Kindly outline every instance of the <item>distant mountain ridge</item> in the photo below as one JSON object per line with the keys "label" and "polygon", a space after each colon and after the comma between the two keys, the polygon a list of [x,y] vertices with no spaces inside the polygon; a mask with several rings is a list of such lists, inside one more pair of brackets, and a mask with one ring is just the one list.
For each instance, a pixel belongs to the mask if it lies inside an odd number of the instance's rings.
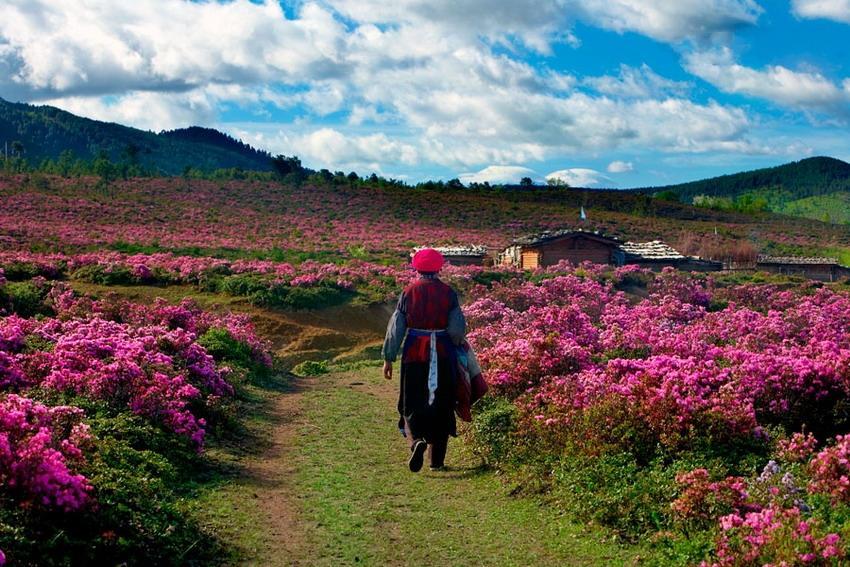
{"label": "distant mountain ridge", "polygon": [[706,202],[714,206],[739,206],[745,209],[752,208],[835,223],[850,224],[850,164],[835,158],[818,156],[774,167],[726,175],[708,179],[668,186],[645,188],[640,190],[657,194],[676,194],[681,201],[688,203]]}
{"label": "distant mountain ridge", "polygon": [[714,197],[736,197],[747,192],[774,190],[789,193],[795,198],[803,198],[850,190],[850,164],[835,158],[818,156],[774,167],[748,171],[680,184],[646,188],[642,190],[655,192],[672,191],[679,195],[682,200],[692,200],[694,196],[703,195]]}
{"label": "distant mountain ridge", "polygon": [[114,162],[133,158],[142,167],[166,175],[180,174],[188,167],[209,171],[228,168],[240,168],[245,170],[272,171],[272,157],[269,153],[256,149],[217,130],[195,126],[187,128],[155,133],[121,125],[84,118],[50,106],[37,106],[21,103],[12,103],[0,98],[0,152],[4,147],[4,142],[19,142],[23,149],[23,157],[35,165],[46,159],[57,159],[63,151],[71,150],[77,158],[91,159],[103,150]]}

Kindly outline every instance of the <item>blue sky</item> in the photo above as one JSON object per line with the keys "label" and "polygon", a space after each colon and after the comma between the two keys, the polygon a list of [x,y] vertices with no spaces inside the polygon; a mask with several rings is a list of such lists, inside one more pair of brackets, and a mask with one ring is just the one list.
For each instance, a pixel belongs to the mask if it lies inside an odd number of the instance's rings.
{"label": "blue sky", "polygon": [[198,124],[219,128],[271,152],[299,155],[306,165],[410,180],[459,177],[464,181],[513,182],[526,175],[540,182],[556,176],[573,185],[626,187],[665,184],[783,163],[813,155],[829,155],[850,161],[850,0],[334,0],[283,2],[148,0],[113,2],[106,0],[5,0],[0,6],[0,98],[54,105],[82,115],[157,130]]}

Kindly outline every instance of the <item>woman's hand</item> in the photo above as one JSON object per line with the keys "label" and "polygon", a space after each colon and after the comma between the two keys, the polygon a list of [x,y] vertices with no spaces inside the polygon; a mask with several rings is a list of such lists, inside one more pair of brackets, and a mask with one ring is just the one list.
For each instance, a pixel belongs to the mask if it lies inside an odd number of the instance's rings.
{"label": "woman's hand", "polygon": [[392,379],[393,370],[392,369],[392,362],[388,361],[384,362],[383,370],[383,374],[385,379],[390,380]]}

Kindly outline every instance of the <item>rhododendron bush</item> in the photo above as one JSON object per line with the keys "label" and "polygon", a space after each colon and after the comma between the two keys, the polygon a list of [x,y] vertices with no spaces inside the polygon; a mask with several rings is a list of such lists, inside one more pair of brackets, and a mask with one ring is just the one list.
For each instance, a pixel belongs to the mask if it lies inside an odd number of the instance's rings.
{"label": "rhododendron bush", "polygon": [[[243,346],[257,369],[272,365],[267,345],[259,339],[245,316],[207,314],[189,300],[174,306],[161,301],[145,306],[112,299],[97,301],[78,296],[60,283],[46,290],[50,317],[26,318],[8,311],[8,306],[0,306],[0,542],[8,536],[7,527],[15,522],[41,526],[39,530],[70,521],[75,513],[89,518],[79,525],[98,525],[103,511],[121,504],[114,495],[101,502],[97,494],[116,490],[100,483],[126,473],[113,469],[117,450],[136,454],[124,439],[135,428],[150,438],[160,436],[190,453],[202,450],[209,416],[216,417],[234,395],[233,376],[246,370],[232,367],[230,361],[216,360],[202,345],[208,333],[223,333]],[[19,542],[17,547],[4,549],[12,561],[15,551],[26,554],[27,546]],[[151,454],[149,450],[131,458],[140,466]],[[89,424],[95,422],[107,434],[103,440]],[[120,438],[108,440],[124,427],[130,427]],[[74,529],[57,527],[59,535]],[[152,496],[152,506],[165,507]],[[139,526],[126,525],[121,529],[138,530]],[[5,285],[0,271],[0,290]]]}
{"label": "rhododendron bush", "polygon": [[[417,276],[411,266],[390,266],[358,260],[350,260],[344,263],[333,263],[308,260],[296,264],[265,260],[226,260],[217,258],[184,256],[167,253],[130,255],[114,252],[101,252],[70,255],[58,253],[7,252],[0,252],[0,266],[17,279],[25,280],[36,277],[73,279],[108,285],[121,284],[190,284],[202,290],[252,297],[259,303],[277,307],[322,307],[321,298],[314,299],[314,303],[293,301],[286,295],[307,294],[311,290],[338,291],[337,301],[347,300],[356,292],[367,302],[381,302],[394,299],[402,288]],[[481,266],[455,266],[447,265],[442,274],[443,279],[462,290],[484,275],[517,276],[517,272],[508,268],[485,268]]]}
{"label": "rhododendron bush", "polygon": [[[850,402],[850,295],[828,288],[809,285],[786,291],[770,286],[719,286],[710,278],[689,276],[671,270],[655,275],[630,267],[613,270],[592,265],[571,269],[559,266],[524,283],[495,284],[491,290],[479,289],[465,310],[472,328],[469,335],[496,395],[515,405],[511,436],[520,459],[540,459],[550,468],[552,458],[611,464],[611,455],[624,455],[634,482],[663,482],[666,502],[639,530],[695,526],[711,535],[710,565],[836,563],[848,555],[850,526],[850,448]],[[562,474],[574,488],[600,465]],[[597,517],[621,527],[632,521],[609,511]],[[645,285],[638,294],[622,292],[642,280]],[[599,488],[599,478],[585,486]],[[606,481],[622,482],[612,473]]]}

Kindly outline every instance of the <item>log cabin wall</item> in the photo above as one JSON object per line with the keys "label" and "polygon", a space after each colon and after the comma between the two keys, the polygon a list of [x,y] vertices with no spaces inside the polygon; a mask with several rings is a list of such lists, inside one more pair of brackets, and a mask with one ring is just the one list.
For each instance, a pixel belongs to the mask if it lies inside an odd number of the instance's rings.
{"label": "log cabin wall", "polygon": [[538,244],[524,246],[522,256],[522,267],[526,269],[526,254],[530,252],[536,252],[540,253],[539,266],[550,266],[558,264],[561,260],[567,260],[575,265],[588,261],[599,264],[608,264],[613,263],[613,255],[616,245],[599,241],[580,235],[573,235]]}
{"label": "log cabin wall", "polygon": [[520,260],[520,264],[521,268],[526,270],[533,269],[540,267],[540,252],[536,250],[529,250],[521,252]]}

